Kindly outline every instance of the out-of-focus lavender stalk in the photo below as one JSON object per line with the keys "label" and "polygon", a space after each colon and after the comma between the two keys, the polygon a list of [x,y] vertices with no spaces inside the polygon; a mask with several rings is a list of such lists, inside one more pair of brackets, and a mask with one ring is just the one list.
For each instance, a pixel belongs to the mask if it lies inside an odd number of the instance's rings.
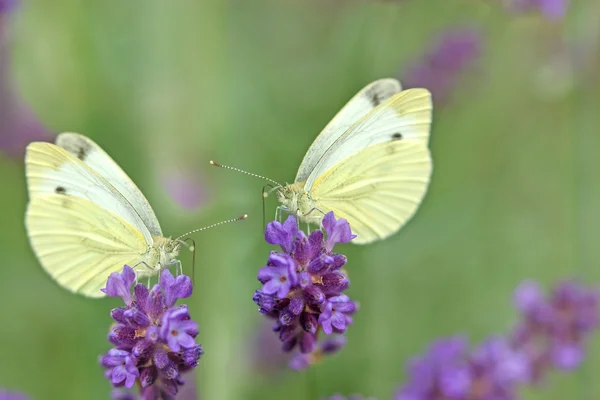
{"label": "out-of-focus lavender stalk", "polygon": [[506,0],[505,3],[510,10],[516,13],[521,13],[536,12],[541,14],[545,18],[549,20],[562,20],[567,12],[568,0]]}
{"label": "out-of-focus lavender stalk", "polygon": [[416,358],[409,363],[407,370],[409,381],[399,389],[394,400],[491,400],[495,399],[518,400],[518,388],[527,384],[535,384],[545,377],[550,370],[557,369],[565,371],[577,368],[583,362],[587,338],[600,327],[599,301],[600,295],[597,290],[591,290],[573,282],[565,282],[558,284],[548,297],[544,297],[538,284],[526,280],[515,290],[515,304],[523,317],[505,338],[491,338],[475,349],[469,349],[466,340],[460,337],[444,338],[433,343],[425,355]]}
{"label": "out-of-focus lavender stalk", "polygon": [[52,139],[52,134],[44,127],[31,110],[16,93],[11,75],[10,62],[9,27],[8,20],[10,16],[9,12],[15,8],[16,0],[0,0],[0,152],[15,158],[21,158],[28,143],[37,140],[46,141]]}
{"label": "out-of-focus lavender stalk", "polygon": [[[0,400],[29,400],[29,397],[24,395],[24,394],[14,391],[9,391],[0,388]],[[2,5],[1,0],[0,1],[0,12]]]}
{"label": "out-of-focus lavender stalk", "polygon": [[198,172],[189,168],[184,169],[174,169],[163,173],[160,178],[162,185],[170,196],[173,201],[181,207],[186,210],[192,211],[197,209],[207,202],[207,192]]}
{"label": "out-of-focus lavender stalk", "polygon": [[448,103],[461,77],[468,72],[476,60],[480,57],[482,44],[481,36],[475,28],[455,28],[445,32],[437,38],[426,52],[408,68],[401,78],[404,88],[427,88],[431,93],[436,105]]}

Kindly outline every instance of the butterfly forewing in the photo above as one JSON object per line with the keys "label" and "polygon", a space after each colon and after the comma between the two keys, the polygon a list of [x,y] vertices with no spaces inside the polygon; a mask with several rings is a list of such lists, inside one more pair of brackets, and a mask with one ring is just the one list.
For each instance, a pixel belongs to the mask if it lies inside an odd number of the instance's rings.
{"label": "butterfly forewing", "polygon": [[110,184],[131,204],[132,208],[136,211],[151,234],[157,236],[163,236],[159,223],[151,206],[145,197],[137,186],[113,159],[94,142],[85,136],[74,133],[62,133],[57,136],[56,142],[57,146],[63,148],[75,156],[100,176],[106,177],[110,177]]}
{"label": "butterfly forewing", "polygon": [[336,115],[317,137],[309,148],[300,166],[294,182],[302,182],[306,180],[315,167],[317,163],[329,147],[355,123],[368,113],[392,96],[400,92],[401,88],[400,83],[395,79],[387,78],[389,79],[381,79],[371,83],[358,92]]}
{"label": "butterfly forewing", "polygon": [[401,92],[388,99],[357,121],[340,137],[330,146],[320,159],[308,177],[305,186],[305,190],[310,191],[315,181],[338,163],[351,156],[358,155],[368,147],[384,143],[401,142],[414,142],[426,147],[428,143],[432,108],[430,93],[425,89],[410,89]]}
{"label": "butterfly forewing", "polygon": [[122,194],[102,176],[97,173],[79,159],[65,149],[49,143],[35,142],[28,146],[26,156],[26,171],[30,200],[40,197],[57,194],[69,197],[75,197],[88,200],[122,218],[141,232],[147,243],[152,244],[152,236],[148,228],[136,210]]}

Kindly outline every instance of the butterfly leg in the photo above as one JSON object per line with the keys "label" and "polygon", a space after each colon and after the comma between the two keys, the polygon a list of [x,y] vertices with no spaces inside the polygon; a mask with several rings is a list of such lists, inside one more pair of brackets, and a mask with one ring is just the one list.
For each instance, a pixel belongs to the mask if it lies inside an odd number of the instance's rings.
{"label": "butterfly leg", "polygon": [[[139,266],[144,266],[151,271],[153,271],[155,270],[146,263],[147,262],[141,261],[137,263],[131,268],[135,271]],[[136,275],[136,284],[137,282],[137,273]]]}

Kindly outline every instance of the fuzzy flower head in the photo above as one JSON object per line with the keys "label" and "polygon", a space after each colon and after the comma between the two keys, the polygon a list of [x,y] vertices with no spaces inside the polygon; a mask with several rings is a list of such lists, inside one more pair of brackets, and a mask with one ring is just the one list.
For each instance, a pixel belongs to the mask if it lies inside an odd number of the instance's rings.
{"label": "fuzzy flower head", "polygon": [[466,341],[460,337],[453,337],[439,340],[433,343],[426,354],[413,360],[409,365],[407,373],[409,377],[409,382],[398,390],[394,400],[494,400],[498,399],[509,400],[516,399],[515,390],[516,384],[524,380],[528,373],[527,368],[527,361],[522,354],[515,352],[503,339],[491,339],[471,352]]}
{"label": "fuzzy flower head", "polygon": [[324,400],[375,400],[374,398],[370,397],[365,397],[361,395],[355,394],[348,396],[344,396],[340,394],[335,394],[335,395],[325,398],[321,399]]}
{"label": "fuzzy flower head", "polygon": [[573,282],[564,282],[558,285],[547,298],[543,294],[541,289],[535,282],[525,281],[515,290],[515,304],[522,316],[521,320],[516,326],[512,334],[513,345],[528,355],[532,366],[532,380],[539,380],[547,369],[551,367],[563,370],[571,370],[577,368],[584,359],[584,346],[590,334],[600,326],[599,307],[600,293],[594,290],[590,290]]}
{"label": "fuzzy flower head", "polygon": [[162,270],[159,282],[150,290],[142,284],[136,284],[131,293],[131,287],[135,279],[135,274],[129,266],[125,266],[122,273],[111,273],[104,291],[108,296],[121,297],[126,306],[111,310],[111,316],[116,322],[109,333],[109,340],[115,347],[100,359],[100,363],[105,369],[105,375],[115,387],[131,388],[137,383],[141,389],[142,399],[169,398],[175,396],[183,382],[181,374],[197,366],[203,351],[202,346],[196,343],[195,338],[198,334],[198,324],[191,319],[186,305],[174,305],[178,299],[189,297],[192,293],[192,285],[189,277],[182,275],[175,277],[167,270]]}
{"label": "fuzzy flower head", "polygon": [[307,235],[298,228],[298,224],[294,216],[290,215],[283,224],[275,221],[268,224],[265,233],[265,240],[271,244],[280,245],[282,252],[272,251],[265,266],[258,271],[258,279],[262,284],[262,288],[256,291],[253,298],[261,313],[276,321],[273,330],[279,335],[284,351],[291,351],[297,348],[303,354],[312,353],[317,347],[317,340],[320,330],[327,334],[343,334],[352,322],[352,315],[357,311],[357,304],[342,293],[349,285],[348,277],[342,268],[346,263],[346,257],[332,252],[335,244],[348,242],[355,238],[346,219],[336,219],[331,211],[323,219],[323,225],[326,235],[320,230],[314,230]]}
{"label": "fuzzy flower head", "polygon": [[0,0],[0,14],[8,12],[15,8],[17,4],[17,0]]}
{"label": "fuzzy flower head", "polygon": [[13,391],[7,391],[4,389],[0,388],[0,400],[28,400],[29,398],[30,397],[24,395],[24,394]]}
{"label": "fuzzy flower head", "polygon": [[559,20],[563,19],[567,11],[568,1],[566,0],[507,0],[507,7],[516,13],[521,13],[536,12],[540,14],[545,18],[549,20]]}

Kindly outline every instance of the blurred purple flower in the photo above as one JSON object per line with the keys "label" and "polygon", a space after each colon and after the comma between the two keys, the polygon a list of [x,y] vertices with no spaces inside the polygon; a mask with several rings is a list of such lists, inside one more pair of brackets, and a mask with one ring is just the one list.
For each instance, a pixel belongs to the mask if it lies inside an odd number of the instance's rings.
{"label": "blurred purple flower", "polygon": [[538,12],[543,16],[549,20],[562,20],[567,12],[568,0],[508,0],[508,6],[512,11],[517,13],[534,12]]}
{"label": "blurred purple flower", "polygon": [[193,173],[188,170],[174,170],[164,174],[161,178],[162,185],[176,204],[187,210],[193,210],[197,209],[207,202],[207,194],[205,186],[199,177],[197,173]]}
{"label": "blurred purple flower", "polygon": [[[115,387],[132,388],[137,382],[141,390],[141,399],[145,400],[174,398],[180,386],[184,384],[181,374],[196,367],[203,352],[202,347],[194,341],[198,331],[197,323],[192,321],[186,305],[175,306],[176,299],[188,297],[192,294],[191,279],[186,276],[173,277],[169,270],[163,270],[158,284],[150,290],[142,284],[136,284],[131,295],[131,287],[135,279],[135,275],[131,267],[125,266],[121,274],[114,273],[109,276],[106,287],[103,291],[109,296],[121,297],[127,306],[111,310],[111,317],[117,322],[110,331],[109,341],[116,346],[100,359],[100,363],[106,369],[105,375]],[[115,393],[113,398],[130,398],[126,391],[120,391]]]}
{"label": "blurred purple flower", "polygon": [[9,391],[0,388],[0,400],[27,400],[30,398],[29,397],[21,393],[20,393],[13,391]]}
{"label": "blurred purple flower", "polygon": [[576,283],[567,281],[558,285],[547,299],[537,284],[526,280],[516,289],[514,298],[517,309],[521,312],[522,318],[511,334],[512,345],[524,352],[530,360],[533,381],[538,381],[551,366],[563,370],[571,370],[577,368],[584,359],[584,346],[590,334],[600,326],[599,301],[600,292],[588,289]]}
{"label": "blurred purple flower", "polygon": [[407,374],[410,382],[404,386],[396,393],[395,400],[436,400],[445,398],[464,399],[468,395],[472,382],[472,378],[465,359],[467,348],[467,344],[465,340],[459,337],[441,339],[433,343],[423,356],[413,359],[408,365]]}
{"label": "blurred purple flower", "polygon": [[252,363],[252,369],[264,375],[269,376],[281,371],[288,364],[291,354],[281,351],[281,343],[276,335],[273,334],[273,324],[270,320],[265,319],[251,339],[252,341],[250,346],[252,353],[251,357]]}
{"label": "blurred purple flower", "polygon": [[507,338],[490,338],[478,347],[470,351],[464,339],[457,337],[439,340],[433,343],[426,354],[413,360],[408,367],[409,382],[398,390],[395,400],[512,400],[518,399],[516,392],[520,385],[536,382],[552,367],[568,371],[579,366],[584,356],[584,345],[588,336],[600,326],[599,303],[600,293],[572,282],[564,282],[556,286],[549,298],[545,297],[538,284],[527,280],[516,289],[514,297],[516,307],[522,315],[522,319]]}
{"label": "blurred purple flower", "polygon": [[481,38],[479,32],[472,28],[455,28],[444,33],[441,37],[437,38],[429,50],[409,68],[401,80],[406,88],[427,88],[432,94],[434,102],[438,104],[448,102],[457,83],[460,78],[481,55]]}
{"label": "blurred purple flower", "polygon": [[374,398],[370,397],[365,397],[361,395],[356,394],[348,396],[344,396],[340,394],[333,394],[335,395],[325,398],[322,399],[325,400],[375,400]]}
{"label": "blurred purple flower", "polygon": [[261,313],[276,321],[273,330],[278,333],[284,352],[290,352],[296,348],[303,354],[311,355],[315,351],[319,351],[317,345],[318,336],[320,329],[326,334],[343,334],[352,322],[351,315],[356,312],[358,306],[342,293],[349,285],[348,277],[341,269],[347,261],[345,256],[331,252],[335,244],[348,242],[354,237],[346,220],[338,219],[330,212],[322,220],[327,235],[327,239],[321,230],[312,231],[308,236],[300,230],[294,216],[289,216],[283,224],[275,221],[268,224],[265,231],[265,239],[268,243],[280,245],[283,252],[272,251],[268,259],[267,265],[259,270],[258,279],[263,285],[261,289],[256,291],[253,298]]}
{"label": "blurred purple flower", "polygon": [[290,368],[297,370],[302,370],[320,362],[324,357],[332,355],[340,351],[346,345],[346,338],[341,335],[329,337],[319,343],[315,350],[311,353],[296,353],[289,363]]}
{"label": "blurred purple flower", "polygon": [[17,4],[17,0],[0,0],[0,17],[1,19],[1,14],[6,13],[10,11],[15,8]]}
{"label": "blurred purple flower", "polygon": [[425,355],[412,361],[408,368],[409,383],[405,385],[397,392],[395,400],[441,400],[445,399],[462,400],[494,400],[498,399],[507,400],[516,399],[516,385],[524,381],[528,375],[528,363],[524,355],[512,349],[504,339],[496,338],[490,339],[474,350],[469,350],[466,341],[460,337],[453,337],[439,340],[433,344]]}
{"label": "blurred purple flower", "polygon": [[10,54],[8,40],[7,16],[2,14],[9,11],[16,5],[16,1],[10,0],[0,0],[0,152],[15,158],[22,158],[26,145],[32,141],[39,140],[50,140],[53,136],[39,121],[28,106],[17,96],[12,79],[10,69]]}

